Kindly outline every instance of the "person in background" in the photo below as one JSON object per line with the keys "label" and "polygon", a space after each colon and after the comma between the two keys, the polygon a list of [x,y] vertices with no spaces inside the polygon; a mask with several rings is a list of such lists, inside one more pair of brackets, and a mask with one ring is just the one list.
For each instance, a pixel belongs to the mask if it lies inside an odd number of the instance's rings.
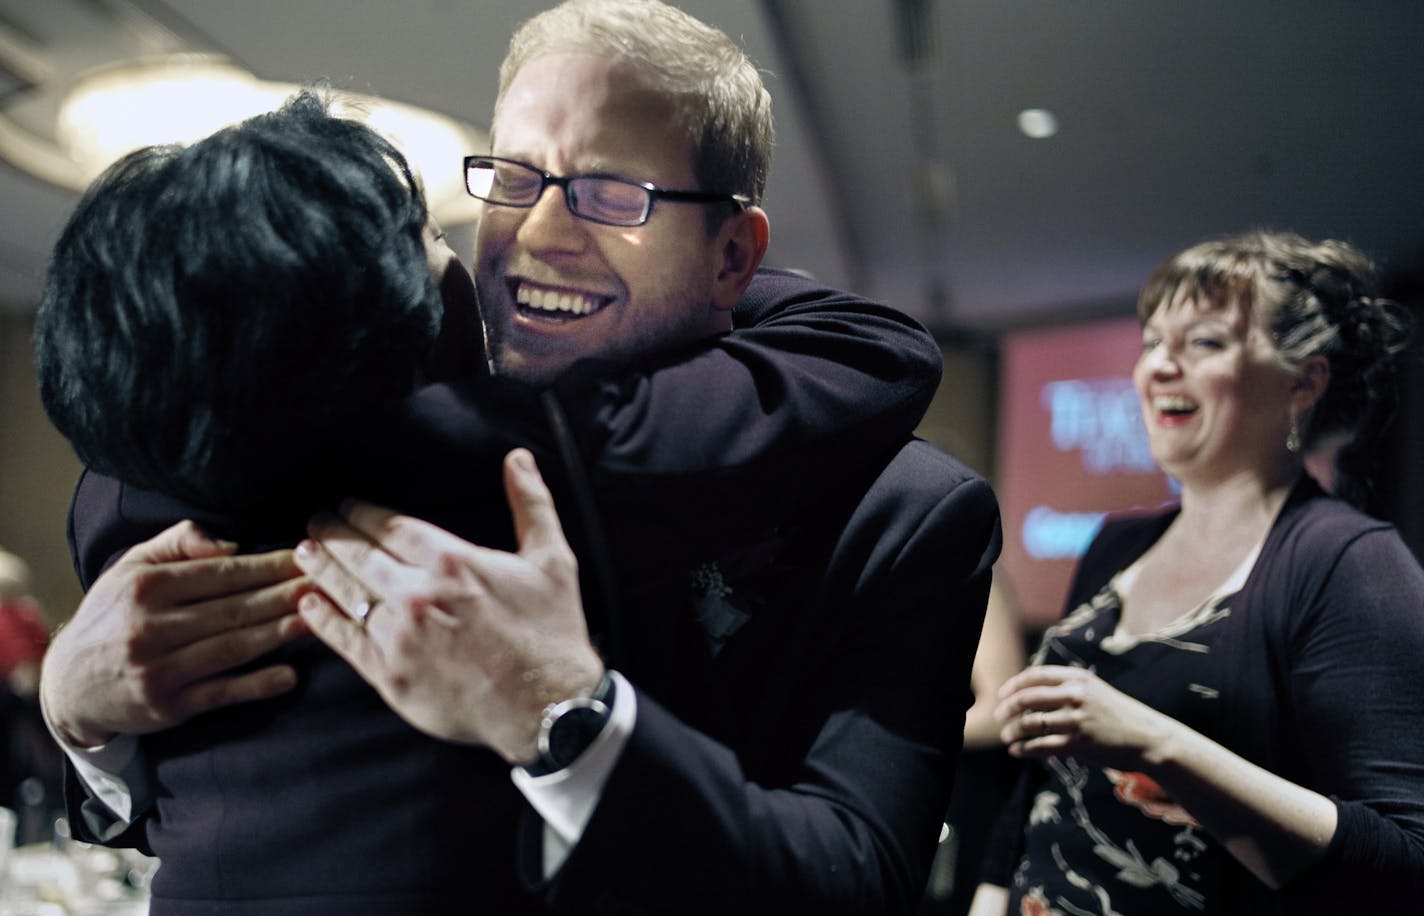
{"label": "person in background", "polygon": [[1167,260],[1150,278],[1138,299],[1144,345],[1133,374],[1154,458],[1183,485],[1179,504],[1162,512],[1110,518],[1080,561],[1063,620],[1047,631],[1028,668],[1003,686],[998,714],[1013,755],[1032,761],[1001,824],[973,913],[996,914],[1209,912],[1226,914],[1404,912],[1424,898],[1424,677],[1424,571],[1393,529],[1323,491],[1303,470],[1302,456],[1318,440],[1344,433],[1371,440],[1379,410],[1392,396],[1394,360],[1406,342],[1407,313],[1375,295],[1369,260],[1345,243],[1261,231],[1201,243]]}
{"label": "person in background", "polygon": [[40,613],[39,605],[30,593],[28,565],[13,553],[0,548],[0,671],[10,691],[19,697],[32,698],[37,694],[41,661],[49,641],[49,630]]}
{"label": "person in background", "polygon": [[62,810],[61,753],[44,727],[37,698],[42,658],[51,638],[39,604],[31,592],[29,566],[18,556],[0,547],[0,759],[0,804],[17,811],[16,844],[44,841],[50,838],[51,815]]}

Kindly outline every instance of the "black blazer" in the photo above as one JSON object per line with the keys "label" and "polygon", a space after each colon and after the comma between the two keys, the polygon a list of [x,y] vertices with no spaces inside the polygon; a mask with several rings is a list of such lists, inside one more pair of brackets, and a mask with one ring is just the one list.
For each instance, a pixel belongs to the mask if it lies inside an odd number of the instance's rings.
{"label": "black blazer", "polygon": [[[553,905],[571,912],[698,913],[911,913],[922,895],[950,794],[970,691],[970,674],[1000,536],[996,502],[987,484],[955,460],[921,441],[908,442],[867,484],[851,483],[750,551],[733,552],[718,563],[728,594],[694,592],[692,613],[672,616],[659,601],[637,600],[628,611],[639,637],[664,631],[659,642],[681,648],[662,653],[646,642],[635,646],[631,675],[638,692],[638,724],[579,843],[554,881],[542,888]],[[729,636],[715,623],[729,618],[725,605],[745,616]],[[531,849],[538,818],[524,814],[524,850]],[[537,875],[532,857],[521,862],[526,881]]]}
{"label": "black blazer", "polygon": [[[581,557],[601,548],[619,582],[585,585],[593,627],[638,690],[639,725],[584,838],[553,884],[538,880],[537,822],[495,754],[434,741],[408,727],[336,656],[312,640],[281,650],[303,674],[297,691],[276,700],[209,714],[142,742],[159,788],[156,806],[124,832],[77,792],[72,813],[92,834],[145,845],[164,860],[154,883],[154,913],[546,912],[547,908],[697,910],[709,860],[740,868],[734,886],[754,900],[892,900],[908,906],[923,885],[958,743],[989,567],[997,551],[997,514],[988,487],[956,463],[918,442],[885,459],[921,414],[938,372],[938,353],[921,331],[884,308],[820,289],[788,275],[763,275],[749,297],[757,325],[683,359],[607,382],[562,385],[576,459],[537,420],[492,421],[482,385],[439,385],[414,398],[393,449],[377,447],[342,483],[487,543],[510,539],[493,466],[512,443],[534,444]],[[216,533],[249,543],[288,542],[300,533],[291,518],[219,516],[89,473],[80,481],[71,515],[71,541],[85,585],[123,549],[181,517],[195,516]],[[701,558],[716,558],[730,589],[688,593],[688,570]],[[871,405],[858,389],[867,373],[894,380]],[[591,510],[576,484],[584,462],[597,503]]]}

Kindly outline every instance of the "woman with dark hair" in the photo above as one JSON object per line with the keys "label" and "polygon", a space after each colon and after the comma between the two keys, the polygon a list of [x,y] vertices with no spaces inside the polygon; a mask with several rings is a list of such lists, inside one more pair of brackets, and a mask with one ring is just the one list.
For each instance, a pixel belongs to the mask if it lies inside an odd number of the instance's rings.
{"label": "woman with dark hair", "polygon": [[1369,911],[1386,901],[1414,910],[1424,895],[1424,681],[1416,668],[1424,652],[1424,572],[1393,529],[1327,494],[1303,471],[1302,454],[1323,436],[1368,436],[1391,389],[1393,364],[1406,339],[1406,315],[1393,303],[1374,297],[1368,259],[1344,243],[1260,232],[1200,244],[1168,260],[1152,276],[1138,299],[1144,345],[1134,375],[1153,455],[1182,485],[1180,503],[1157,513],[1110,518],[1081,561],[1062,621],[1047,631],[1030,667],[1003,686],[998,714],[1012,754],[1033,760],[1000,824],[973,913],[1335,913]]}
{"label": "woman with dark hair", "polygon": [[[354,419],[407,395],[420,379],[441,327],[443,291],[450,319],[476,322],[473,289],[466,276],[462,298],[441,287],[444,272],[464,273],[429,221],[424,199],[401,153],[367,125],[331,115],[326,100],[304,91],[283,106],[192,144],[140,148],[109,168],[82,197],[54,249],[34,331],[41,395],[50,417],[89,468],[216,509],[284,504],[296,493],[309,500],[314,482],[330,471]],[[306,433],[303,449],[290,448],[295,430]]]}

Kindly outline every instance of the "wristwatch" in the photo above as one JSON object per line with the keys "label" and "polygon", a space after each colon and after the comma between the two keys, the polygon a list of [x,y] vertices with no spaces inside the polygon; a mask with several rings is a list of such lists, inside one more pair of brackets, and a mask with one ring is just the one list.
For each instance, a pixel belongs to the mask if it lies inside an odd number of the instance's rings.
{"label": "wristwatch", "polygon": [[533,775],[545,775],[568,767],[583,754],[602,732],[611,718],[615,687],[610,674],[606,673],[591,696],[573,698],[549,705],[543,710],[536,745],[539,759],[525,768]]}

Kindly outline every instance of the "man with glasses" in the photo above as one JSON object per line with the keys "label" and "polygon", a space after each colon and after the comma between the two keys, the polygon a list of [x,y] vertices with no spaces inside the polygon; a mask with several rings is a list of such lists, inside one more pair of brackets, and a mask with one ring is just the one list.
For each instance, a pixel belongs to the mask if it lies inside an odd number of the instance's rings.
{"label": "man with glasses", "polygon": [[[576,909],[693,912],[907,912],[923,890],[961,738],[968,679],[998,540],[992,496],[981,480],[922,442],[892,449],[878,472],[694,570],[689,615],[700,623],[691,646],[673,608],[689,605],[685,580],[636,582],[625,619],[637,649],[609,666],[571,627],[552,625],[532,648],[517,635],[530,606],[559,605],[562,582],[546,514],[531,511],[524,554],[493,557],[434,529],[369,505],[348,506],[345,520],[321,520],[297,558],[329,596],[304,598],[303,616],[409,721],[440,737],[486,744],[516,768],[515,779],[544,818],[541,862],[550,902]],[[684,347],[727,328],[736,296],[728,278],[765,248],[770,228],[759,203],[766,168],[743,160],[761,134],[755,101],[740,105],[742,118],[721,117],[747,71],[725,67],[728,39],[655,6],[574,2],[534,19],[516,35],[502,70],[490,154],[466,159],[466,185],[487,203],[477,243],[476,275],[493,356],[500,373],[543,383],[590,356],[617,362]],[[542,671],[550,664],[577,675],[556,692],[543,693],[506,671]],[[456,635],[420,622],[429,613],[479,633],[455,652],[443,652]],[[514,595],[494,584],[512,568],[531,591]],[[370,627],[353,623],[351,613],[374,604]]]}
{"label": "man with glasses", "polygon": [[[465,159],[466,187],[472,195],[496,206],[487,208],[476,256],[488,338],[498,374],[547,385],[578,359],[593,357],[619,363],[730,329],[729,289],[724,289],[714,312],[687,300],[705,294],[675,267],[691,239],[710,244],[710,232],[695,232],[698,224],[723,230],[736,227],[726,251],[738,258],[759,260],[767,244],[767,219],[748,193],[673,189],[636,178],[595,172],[558,176],[518,159],[476,155]],[[662,222],[677,224],[641,233],[637,244],[619,245],[620,235],[603,230],[570,232],[554,246],[582,245],[587,238],[592,256],[562,250],[545,259],[538,234],[550,220],[542,213],[534,213],[546,196],[582,222],[634,230],[646,226],[656,206]],[[667,102],[642,99],[625,112],[598,109],[572,113],[582,131],[593,122],[631,130],[648,115],[675,124]],[[594,264],[608,273],[585,291],[558,274],[560,264],[576,261],[584,273]],[[495,253],[510,250],[504,229],[516,224],[529,243],[516,242],[518,263],[513,271]],[[523,112],[509,118],[506,135],[525,127]],[[697,179],[687,167],[679,180],[693,185]],[[682,141],[658,137],[650,141],[674,147]],[[619,270],[621,258],[634,269]],[[535,70],[546,65],[535,59]],[[544,194],[551,186],[560,193]]]}
{"label": "man with glasses", "polygon": [[[516,460],[509,471],[525,552],[499,554],[364,504],[316,523],[301,560],[348,616],[321,600],[308,601],[302,615],[408,721],[438,738],[488,749],[411,799],[400,774],[381,787],[349,784],[350,758],[333,759],[321,787],[348,779],[349,805],[409,824],[401,858],[428,861],[430,911],[466,911],[486,899],[499,911],[724,911],[737,904],[761,911],[891,912],[911,910],[921,891],[946,803],[968,695],[968,676],[998,536],[992,494],[971,472],[925,445],[885,442],[882,459],[793,519],[771,525],[708,557],[685,556],[677,537],[644,534],[642,544],[623,544],[622,606],[601,635],[619,648],[604,659],[570,608],[566,560],[550,576],[529,575],[531,542],[558,555],[556,529],[529,469]],[[704,360],[697,344],[730,328],[733,309],[768,244],[768,220],[759,207],[771,140],[767,99],[754,70],[726,37],[656,2],[575,2],[533,19],[516,35],[502,72],[491,153],[466,162],[470,190],[490,202],[480,225],[476,269],[491,356],[500,375],[539,384],[564,383],[586,365]],[[705,388],[671,390],[638,405],[662,416],[708,417],[706,437],[660,437],[655,423],[621,445],[629,456],[676,454],[695,464],[711,449],[730,461],[765,444],[756,437],[796,430],[743,396],[737,378],[707,374]],[[600,506],[605,518],[666,495],[665,482],[652,475]],[[344,874],[313,874],[315,890],[364,887],[361,861]],[[775,393],[781,369],[753,359],[751,371]],[[680,520],[681,528],[727,526],[715,511]],[[250,892],[261,880],[228,868],[222,878]],[[474,583],[527,585],[512,598],[499,586],[480,598]],[[808,476],[840,456],[826,453],[802,464]],[[379,911],[346,896],[334,912]],[[511,895],[516,874],[531,897]],[[666,499],[669,519],[688,508]]]}
{"label": "man with glasses", "polygon": [[465,183],[468,192],[478,199],[498,205],[531,208],[537,203],[546,187],[553,185],[562,189],[567,206],[576,216],[609,226],[636,227],[647,223],[654,201],[663,200],[697,203],[727,203],[744,210],[751,200],[744,194],[662,189],[648,183],[614,176],[593,174],[559,178],[523,162],[488,156],[467,156],[464,160]]}

